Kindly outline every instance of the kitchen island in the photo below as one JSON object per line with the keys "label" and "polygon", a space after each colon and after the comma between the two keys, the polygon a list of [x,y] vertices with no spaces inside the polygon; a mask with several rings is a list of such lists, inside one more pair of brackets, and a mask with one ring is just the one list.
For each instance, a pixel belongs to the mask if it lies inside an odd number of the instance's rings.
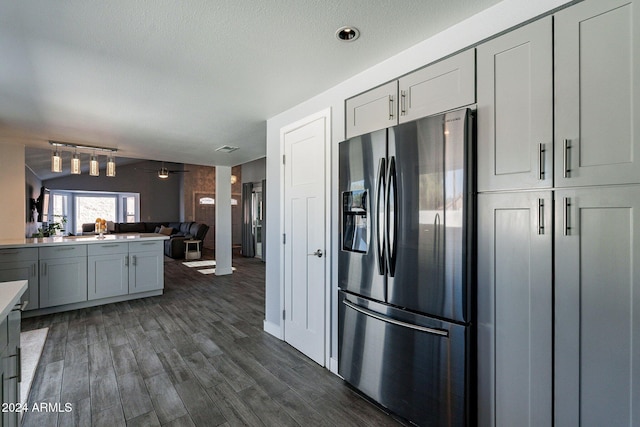
{"label": "kitchen island", "polygon": [[22,316],[27,317],[95,306],[145,297],[162,295],[164,287],[164,242],[168,236],[152,233],[131,233],[100,236],[69,236],[0,240],[0,281],[28,280],[28,288],[22,297],[22,303],[28,302]]}

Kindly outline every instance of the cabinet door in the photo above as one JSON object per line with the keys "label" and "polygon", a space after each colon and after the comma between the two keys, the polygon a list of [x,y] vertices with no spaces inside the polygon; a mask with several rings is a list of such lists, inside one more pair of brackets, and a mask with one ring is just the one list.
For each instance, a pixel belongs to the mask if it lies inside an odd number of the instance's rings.
{"label": "cabinet door", "polygon": [[605,187],[557,191],[556,195],[555,310],[555,424],[559,426],[640,426],[640,229],[640,186],[629,187]]}
{"label": "cabinet door", "polygon": [[636,102],[640,101],[640,6],[628,0],[614,0],[602,1],[588,0],[561,11],[555,17],[555,127],[556,187],[632,183],[640,183],[640,107]]}
{"label": "cabinet door", "polygon": [[128,253],[120,253],[122,254],[99,255],[93,255],[88,257],[88,300],[91,300],[115,296],[128,294],[129,290]]}
{"label": "cabinet door", "polygon": [[478,166],[477,184],[480,191],[538,188],[550,188],[553,183],[553,68],[552,21],[550,16],[491,40],[477,48],[478,105],[477,126],[478,146],[477,150]]}
{"label": "cabinet door", "polygon": [[477,265],[478,365],[478,426],[552,426],[552,192],[541,192],[500,194],[482,194],[478,196],[478,261]]}
{"label": "cabinet door", "polygon": [[37,270],[38,270],[37,261],[21,261],[10,263],[0,263],[0,282],[20,280],[28,280],[28,288],[21,298],[21,302],[29,301],[26,310],[30,310],[39,308],[39,288]]}
{"label": "cabinet door", "polygon": [[[20,400],[19,394],[20,386],[19,381],[21,376],[20,343],[21,313],[19,309],[14,309],[9,314],[7,318],[8,338],[8,342],[6,354],[3,383],[3,396],[6,400],[3,402],[16,403]],[[14,427],[19,425],[19,413],[15,411],[9,411],[3,425],[5,427]]]}
{"label": "cabinet door", "polygon": [[129,293],[135,293],[163,289],[163,266],[164,258],[162,253],[154,251],[152,252],[143,252],[133,253],[130,255],[129,278]]}
{"label": "cabinet door", "polygon": [[400,96],[400,113],[399,122],[402,123],[475,103],[475,49],[470,49],[405,76],[399,80]]}
{"label": "cabinet door", "polygon": [[86,301],[87,299],[87,256],[76,258],[64,258],[40,260],[40,308]]}
{"label": "cabinet door", "polygon": [[352,98],[346,100],[346,123],[345,123],[347,139],[351,137],[368,133],[398,124],[397,115],[398,108],[397,103],[397,81],[393,81]]}

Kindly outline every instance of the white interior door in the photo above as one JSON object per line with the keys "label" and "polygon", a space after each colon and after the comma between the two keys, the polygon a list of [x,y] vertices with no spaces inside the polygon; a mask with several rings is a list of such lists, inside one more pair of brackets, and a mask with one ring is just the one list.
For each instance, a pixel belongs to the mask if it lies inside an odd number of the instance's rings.
{"label": "white interior door", "polygon": [[326,207],[325,192],[325,177],[326,117],[319,117],[283,133],[285,158],[284,165],[284,227],[285,233],[284,258],[284,337],[287,342],[321,365],[325,366],[325,297],[326,293],[325,218]]}

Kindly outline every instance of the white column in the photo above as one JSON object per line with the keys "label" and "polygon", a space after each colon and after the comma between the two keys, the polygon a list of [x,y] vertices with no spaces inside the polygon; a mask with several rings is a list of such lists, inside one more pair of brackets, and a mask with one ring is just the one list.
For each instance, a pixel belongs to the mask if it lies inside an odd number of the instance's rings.
{"label": "white column", "polygon": [[231,205],[231,167],[225,166],[216,166],[216,178],[215,209],[215,241],[216,275],[225,275],[232,274],[232,228]]}

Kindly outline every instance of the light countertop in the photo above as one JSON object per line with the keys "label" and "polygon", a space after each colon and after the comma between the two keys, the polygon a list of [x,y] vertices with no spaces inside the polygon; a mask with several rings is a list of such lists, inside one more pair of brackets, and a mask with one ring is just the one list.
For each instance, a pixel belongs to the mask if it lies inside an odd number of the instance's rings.
{"label": "light countertop", "polygon": [[105,234],[102,239],[98,235],[80,236],[61,236],[41,238],[6,239],[0,240],[0,248],[44,247],[49,246],[83,244],[97,244],[107,242],[128,242],[144,240],[165,240],[169,238],[168,236],[155,233],[122,233],[120,234]]}
{"label": "light countertop", "polygon": [[4,320],[17,303],[19,305],[22,294],[26,291],[28,284],[28,280],[18,280],[20,281],[0,282],[0,321]]}

